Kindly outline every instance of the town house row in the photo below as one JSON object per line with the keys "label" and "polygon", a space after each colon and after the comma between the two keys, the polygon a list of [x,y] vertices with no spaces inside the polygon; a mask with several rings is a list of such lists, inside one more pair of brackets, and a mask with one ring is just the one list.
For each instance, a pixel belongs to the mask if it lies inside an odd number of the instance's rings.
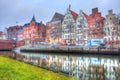
{"label": "town house row", "polygon": [[[92,13],[89,15],[85,14],[82,10],[80,10],[78,15],[76,12],[72,11],[70,5],[69,7],[66,11],[65,15],[63,15],[59,13],[55,13],[52,19],[52,20],[47,23],[47,35],[46,40],[50,42],[62,42],[67,44],[69,43],[73,44],[75,43],[80,45],[99,45],[103,43],[107,43],[106,44],[115,46],[118,45],[120,39],[118,34],[120,25],[119,20],[116,16],[116,15],[112,13],[112,10],[109,10],[107,15],[106,18],[103,17],[99,11],[98,13],[98,8],[94,8],[92,9]],[[99,43],[92,43],[92,41],[99,41]],[[114,27],[114,30],[110,27],[110,26]],[[107,34],[110,33],[110,35]],[[110,22],[109,20],[110,18]],[[90,43],[91,40],[91,44]],[[107,28],[108,27],[110,28]]]}

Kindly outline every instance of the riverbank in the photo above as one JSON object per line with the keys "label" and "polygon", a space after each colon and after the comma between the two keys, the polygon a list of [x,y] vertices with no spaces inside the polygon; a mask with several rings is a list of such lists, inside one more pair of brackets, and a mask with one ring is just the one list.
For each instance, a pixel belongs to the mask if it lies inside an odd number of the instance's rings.
{"label": "riverbank", "polygon": [[0,49],[0,51],[11,51],[13,49]]}
{"label": "riverbank", "polygon": [[48,70],[43,69],[27,64],[26,63],[17,61],[6,57],[0,56],[0,80],[74,80],[74,79],[59,73],[55,73],[51,71],[46,71]]}
{"label": "riverbank", "polygon": [[82,54],[92,54],[107,55],[119,55],[120,54],[118,49],[102,49],[98,48],[94,49],[89,49],[84,47],[82,48],[78,46],[51,46],[53,47],[49,46],[42,45],[40,46],[33,46],[35,47],[28,46],[24,46],[20,48],[21,51],[26,52],[41,52],[46,53],[50,52],[55,53],[67,53]]}

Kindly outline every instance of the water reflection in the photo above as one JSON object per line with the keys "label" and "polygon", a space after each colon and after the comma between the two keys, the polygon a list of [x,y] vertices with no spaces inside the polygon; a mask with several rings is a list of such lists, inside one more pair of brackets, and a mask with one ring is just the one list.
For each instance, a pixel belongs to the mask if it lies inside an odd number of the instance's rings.
{"label": "water reflection", "polygon": [[3,54],[13,58],[15,58],[19,60],[21,60],[28,63],[39,66],[40,67],[44,68],[58,72],[62,72],[67,74],[78,79],[83,80],[120,80],[120,56],[106,56],[98,55],[100,56],[96,55],[74,55],[70,54],[68,57],[68,55],[52,54],[48,53],[50,54],[45,53],[47,54],[37,53],[25,53],[21,52],[23,53],[0,53],[0,54],[4,55]]}

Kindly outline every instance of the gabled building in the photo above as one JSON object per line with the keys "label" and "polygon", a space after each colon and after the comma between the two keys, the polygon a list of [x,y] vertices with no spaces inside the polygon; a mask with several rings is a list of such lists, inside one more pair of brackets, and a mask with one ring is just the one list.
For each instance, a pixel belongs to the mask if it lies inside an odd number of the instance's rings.
{"label": "gabled building", "polygon": [[87,45],[88,43],[88,22],[87,21],[88,17],[81,9],[78,15],[78,18],[76,20],[76,44],[83,45]]}
{"label": "gabled building", "polygon": [[[101,44],[101,40],[103,40],[103,23],[104,19],[101,14],[102,13],[98,12],[98,8],[93,8],[92,10],[92,14],[89,15],[88,19],[88,23],[89,27],[88,25],[88,31],[89,41],[91,41],[93,42],[90,42],[92,46],[93,45],[98,46]],[[95,44],[92,44],[93,43]]]}
{"label": "gabled building", "polygon": [[66,12],[62,23],[62,39],[65,41],[63,42],[67,44],[70,43],[75,43],[76,39],[76,29],[75,31],[76,24],[76,20],[78,16],[78,14],[71,10],[71,9],[70,5]]}
{"label": "gabled building", "polygon": [[47,23],[47,38],[46,38],[48,42],[60,42],[61,40],[62,28],[61,24],[62,26],[62,20],[63,22],[64,15],[61,14],[56,12],[49,23]]}
{"label": "gabled building", "polygon": [[116,14],[114,14],[112,10],[110,10],[108,11],[108,15],[106,15],[106,17],[104,21],[104,38],[106,42],[106,46],[110,45],[108,46],[113,47],[118,47],[118,44],[120,44],[119,41],[120,41],[120,37],[119,33],[120,27],[119,20],[116,16]]}

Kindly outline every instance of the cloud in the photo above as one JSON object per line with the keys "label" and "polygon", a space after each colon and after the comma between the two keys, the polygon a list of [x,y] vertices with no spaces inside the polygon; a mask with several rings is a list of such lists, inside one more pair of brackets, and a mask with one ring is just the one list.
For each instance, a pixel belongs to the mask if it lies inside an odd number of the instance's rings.
{"label": "cloud", "polygon": [[18,23],[19,24],[24,25],[26,23],[30,22],[31,19],[34,14],[36,16],[36,20],[39,22],[45,20],[43,21],[47,21],[47,18],[48,20],[50,16],[53,16],[51,15],[47,15],[49,14],[47,13],[52,14],[51,10],[48,8],[39,6],[35,6],[31,4],[26,4],[21,2],[17,0],[8,0],[9,1],[10,1],[8,4],[7,0],[3,0],[0,0],[0,12],[1,10],[0,15],[0,25],[1,29],[0,30],[2,30],[6,27],[7,27],[11,26],[16,25],[16,20]]}
{"label": "cloud", "polygon": [[120,0],[110,0],[112,1],[108,0],[31,0],[33,1],[27,0],[0,0],[0,29],[4,29],[6,27],[13,26],[11,25],[16,25],[16,20],[18,23],[19,24],[24,25],[24,24],[29,22],[31,19],[33,15],[35,15],[37,22],[43,21],[44,23],[48,21],[50,21],[53,16],[55,12],[59,12],[60,13],[65,14],[66,9],[68,8],[69,4],[71,4],[71,9],[76,12],[79,13],[80,8],[81,9],[86,13],[89,15],[90,13],[91,15],[91,9],[97,7],[99,8],[99,12],[103,12],[101,13],[105,16],[107,13],[109,9],[113,9],[114,13],[120,13],[120,9],[119,9],[120,7],[119,2],[120,4]]}

